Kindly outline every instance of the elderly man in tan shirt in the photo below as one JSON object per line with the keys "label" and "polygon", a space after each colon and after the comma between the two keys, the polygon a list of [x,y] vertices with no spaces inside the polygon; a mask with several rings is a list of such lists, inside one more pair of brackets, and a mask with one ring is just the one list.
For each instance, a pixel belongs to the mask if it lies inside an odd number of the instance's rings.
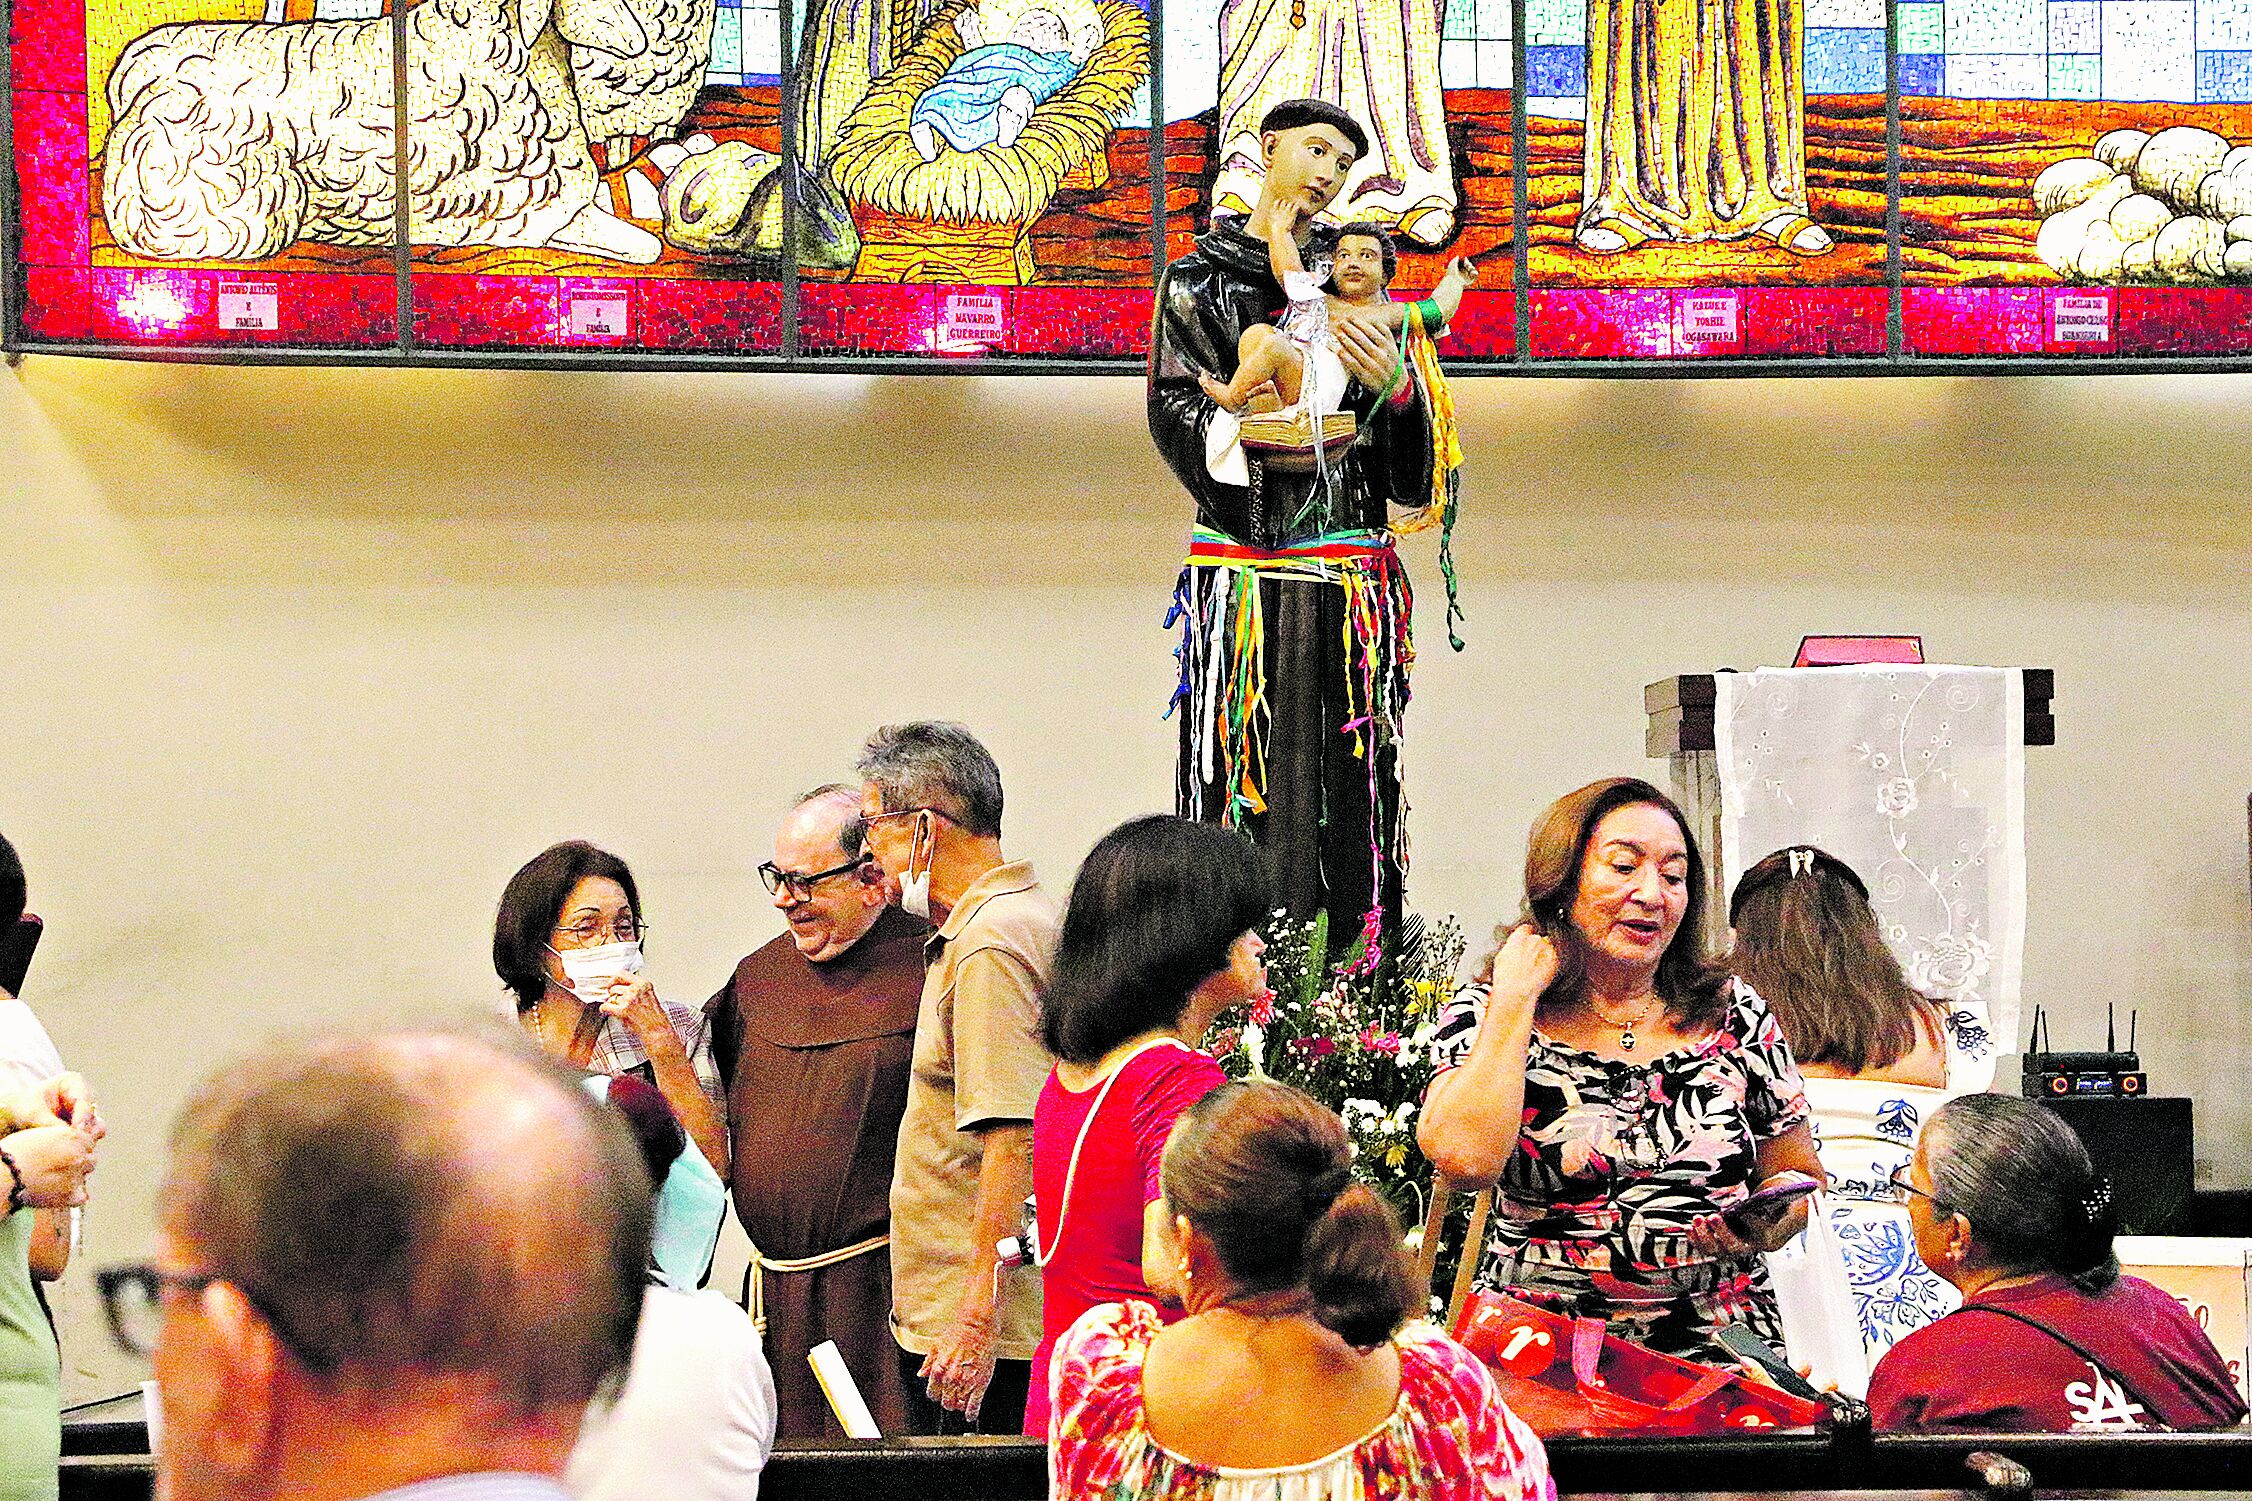
{"label": "elderly man in tan shirt", "polygon": [[1059,905],[1040,888],[1029,863],[1006,861],[1000,847],[1002,792],[998,769],[986,749],[959,724],[919,722],[882,728],[868,739],[858,764],[867,841],[906,912],[934,923],[892,1186],[893,1329],[909,1379],[911,1418],[918,1432],[1019,1432],[1041,1323],[1039,1278],[1030,1268],[1001,1266],[996,1242],[1016,1232],[1031,1183],[1031,1122],[1039,1091],[1053,1063],[1039,1040],[1038,997],[1048,978],[1060,923]]}

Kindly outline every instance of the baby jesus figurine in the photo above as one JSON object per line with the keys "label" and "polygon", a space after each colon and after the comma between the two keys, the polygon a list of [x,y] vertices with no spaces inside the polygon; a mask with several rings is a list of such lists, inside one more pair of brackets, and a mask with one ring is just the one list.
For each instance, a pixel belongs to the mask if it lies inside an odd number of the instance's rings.
{"label": "baby jesus figurine", "polygon": [[[1208,374],[1198,377],[1205,394],[1230,412],[1260,412],[1293,407],[1310,394],[1312,412],[1323,415],[1341,409],[1347,376],[1335,350],[1332,320],[1346,310],[1376,309],[1375,318],[1393,331],[1405,323],[1409,305],[1392,301],[1387,293],[1397,268],[1397,251],[1387,230],[1375,223],[1354,223],[1339,229],[1328,270],[1338,295],[1325,294],[1322,277],[1306,268],[1297,241],[1287,226],[1278,226],[1268,243],[1272,270],[1290,300],[1279,325],[1255,324],[1245,329],[1238,343],[1238,366],[1232,379],[1224,382]],[[1465,257],[1452,259],[1431,297],[1415,305],[1427,333],[1437,336],[1458,310],[1466,290],[1477,283],[1477,267]]]}

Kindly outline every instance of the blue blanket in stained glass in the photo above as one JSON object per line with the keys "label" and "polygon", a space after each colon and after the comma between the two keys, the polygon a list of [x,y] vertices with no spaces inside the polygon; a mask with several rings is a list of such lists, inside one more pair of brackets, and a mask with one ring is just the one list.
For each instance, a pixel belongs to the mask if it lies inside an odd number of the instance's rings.
{"label": "blue blanket in stained glass", "polygon": [[1036,104],[1054,95],[1078,72],[1079,63],[1067,53],[1043,53],[1012,43],[997,43],[966,50],[914,103],[910,121],[927,121],[956,150],[968,152],[997,142],[999,134],[998,106],[1005,91],[1016,85],[1027,89]]}

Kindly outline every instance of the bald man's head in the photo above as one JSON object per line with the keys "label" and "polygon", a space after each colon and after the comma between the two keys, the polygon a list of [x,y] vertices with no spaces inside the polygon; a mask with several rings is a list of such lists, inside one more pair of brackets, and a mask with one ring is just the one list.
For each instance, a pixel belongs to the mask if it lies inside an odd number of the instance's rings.
{"label": "bald man's head", "polygon": [[315,1377],[372,1391],[406,1390],[418,1374],[481,1378],[497,1400],[526,1414],[590,1398],[630,1356],[651,1238],[649,1180],[623,1122],[594,1104],[571,1072],[511,1038],[408,1032],[284,1046],[225,1071],[194,1096],[176,1125],[160,1214],[165,1235],[208,1272],[243,1289],[299,1364]]}

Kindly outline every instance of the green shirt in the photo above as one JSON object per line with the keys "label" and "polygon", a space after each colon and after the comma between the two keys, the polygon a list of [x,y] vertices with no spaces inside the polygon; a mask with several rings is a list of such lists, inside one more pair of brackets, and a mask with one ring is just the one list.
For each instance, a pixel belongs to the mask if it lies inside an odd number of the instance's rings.
{"label": "green shirt", "polygon": [[50,1326],[34,1292],[28,1259],[34,1215],[26,1208],[0,1220],[0,1501],[56,1501],[58,1488],[60,1383],[58,1350]]}

